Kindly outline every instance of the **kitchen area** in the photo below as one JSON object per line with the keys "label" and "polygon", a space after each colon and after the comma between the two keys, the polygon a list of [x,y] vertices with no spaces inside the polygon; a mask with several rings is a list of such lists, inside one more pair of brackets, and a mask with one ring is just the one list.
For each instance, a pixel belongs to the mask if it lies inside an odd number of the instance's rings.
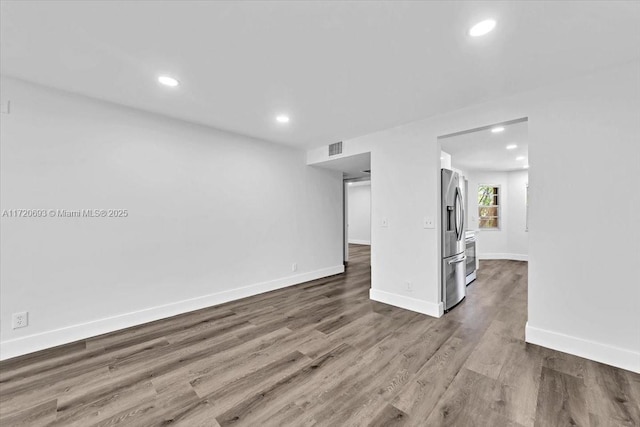
{"label": "kitchen area", "polygon": [[467,294],[466,287],[475,282],[482,264],[481,260],[505,260],[528,261],[528,144],[527,119],[524,118],[440,137],[441,150],[441,208],[442,228],[441,233],[442,297],[445,313],[463,301]]}

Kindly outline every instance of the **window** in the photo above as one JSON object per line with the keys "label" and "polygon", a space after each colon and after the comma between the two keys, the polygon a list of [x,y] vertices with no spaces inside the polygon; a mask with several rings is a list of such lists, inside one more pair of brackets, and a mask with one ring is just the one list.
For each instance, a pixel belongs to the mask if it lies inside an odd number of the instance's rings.
{"label": "window", "polygon": [[478,204],[479,228],[484,229],[500,229],[500,187],[495,185],[479,185],[478,190]]}

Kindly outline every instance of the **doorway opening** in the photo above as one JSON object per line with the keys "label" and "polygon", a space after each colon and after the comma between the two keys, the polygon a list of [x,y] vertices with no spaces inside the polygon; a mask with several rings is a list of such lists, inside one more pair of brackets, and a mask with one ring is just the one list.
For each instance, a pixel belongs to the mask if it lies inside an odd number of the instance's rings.
{"label": "doorway opening", "polygon": [[362,177],[354,179],[345,179],[345,184],[344,189],[345,193],[344,214],[344,223],[345,231],[344,235],[345,245],[345,265],[348,265],[349,255],[353,249],[358,249],[359,246],[371,246],[371,181],[369,177]]}
{"label": "doorway opening", "polygon": [[[437,139],[441,149],[441,225],[441,300],[448,310],[472,293],[473,283],[485,283],[487,274],[502,269],[508,270],[506,261],[528,262],[528,234],[529,230],[528,211],[529,167],[528,144],[528,118],[521,118],[442,136]],[[460,192],[462,209],[460,213],[463,235],[454,235],[448,231],[450,211],[456,204],[448,200],[444,185],[455,186]],[[461,264],[454,268],[450,261],[455,255]],[[454,249],[458,253],[448,253]]]}
{"label": "doorway opening", "polygon": [[[371,152],[366,152],[348,156],[343,156],[316,164],[314,166],[335,170],[342,173],[343,185],[343,263],[347,268],[350,256],[350,240],[352,245],[371,246],[371,179],[372,175],[371,164]],[[350,204],[355,205],[351,209]]]}

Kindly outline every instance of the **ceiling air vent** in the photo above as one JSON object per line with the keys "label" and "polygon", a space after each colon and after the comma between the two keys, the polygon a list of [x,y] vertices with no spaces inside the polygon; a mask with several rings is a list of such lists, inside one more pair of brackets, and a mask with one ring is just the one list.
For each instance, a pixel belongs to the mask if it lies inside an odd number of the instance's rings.
{"label": "ceiling air vent", "polygon": [[342,153],[342,142],[343,141],[332,144],[329,145],[329,156],[332,156],[337,155]]}

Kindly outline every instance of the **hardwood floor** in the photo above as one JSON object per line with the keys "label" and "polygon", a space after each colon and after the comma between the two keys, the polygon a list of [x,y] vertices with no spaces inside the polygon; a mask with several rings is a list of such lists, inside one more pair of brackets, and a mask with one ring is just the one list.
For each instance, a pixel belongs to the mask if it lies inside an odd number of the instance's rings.
{"label": "hardwood floor", "polygon": [[370,301],[369,247],[353,245],[352,257],[346,273],[94,338],[0,363],[0,426],[74,426],[105,425],[148,426],[172,424],[186,426],[352,426],[361,425],[384,426],[640,426],[640,375],[524,343],[527,299],[527,263],[511,261],[483,261],[476,281],[468,287],[468,299],[440,320]]}

